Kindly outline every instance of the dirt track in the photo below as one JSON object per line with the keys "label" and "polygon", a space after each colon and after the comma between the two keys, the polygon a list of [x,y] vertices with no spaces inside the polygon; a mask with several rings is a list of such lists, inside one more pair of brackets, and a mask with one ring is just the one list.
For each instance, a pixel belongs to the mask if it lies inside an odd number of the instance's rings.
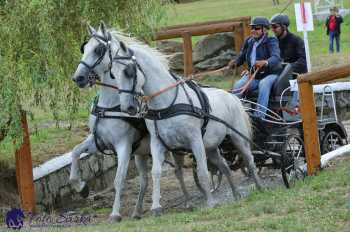
{"label": "dirt track", "polygon": [[[173,168],[167,165],[165,165],[161,182],[161,202],[165,213],[172,212],[181,212],[188,211],[184,205],[184,198],[181,190],[173,172]],[[111,188],[99,193],[91,193],[88,199],[82,199],[73,207],[65,210],[79,212],[82,208],[89,209],[94,213],[96,209],[107,208],[109,209],[102,214],[97,217],[101,220],[107,219],[109,213],[110,213],[114,198],[114,192],[112,188]],[[122,199],[122,209],[121,213],[125,219],[131,215],[137,199],[139,182],[138,178],[127,180]],[[191,196],[191,205],[197,208],[200,207],[205,207],[205,202],[204,198],[199,191],[194,183],[193,177],[191,169],[184,169],[185,184]],[[256,188],[253,182],[240,171],[237,171],[233,173],[235,183],[239,191],[243,197],[245,197]],[[275,170],[263,169],[260,175],[262,178],[265,186],[272,187],[283,185],[282,179],[280,174],[280,170]],[[225,178],[224,177],[221,186],[214,194],[215,199],[221,204],[228,202],[234,201],[231,190]],[[152,183],[150,174],[149,179],[150,184],[144,201],[144,210],[145,216],[150,216],[151,196]]]}
{"label": "dirt track", "polygon": [[[163,207],[165,213],[170,212],[183,212],[187,210],[184,205],[184,198],[177,180],[174,175],[173,170],[169,165],[165,164],[163,170],[163,176],[161,180],[161,204]],[[108,208],[107,213],[98,216],[101,220],[106,219],[111,211],[114,198],[114,192],[112,187],[103,192],[90,194],[89,199],[83,199],[73,208],[68,210],[78,211],[82,208],[88,208],[94,210],[104,208]],[[123,217],[128,217],[131,215],[137,199],[139,182],[137,178],[127,180],[122,198],[122,212]],[[195,207],[205,207],[205,202],[204,198],[199,191],[194,183],[192,172],[192,169],[184,169],[185,184],[191,196],[191,204]],[[283,183],[280,170],[276,170],[264,168],[259,174],[263,181],[265,186],[269,188],[273,188],[277,186],[283,186]],[[243,197],[248,196],[251,191],[254,191],[255,186],[251,180],[240,171],[232,172],[236,186]],[[214,194],[215,199],[221,204],[234,201],[231,190],[225,178],[223,178],[222,185]],[[144,203],[145,216],[150,216],[151,197],[152,183],[151,177],[149,174],[149,184]],[[348,133],[350,133],[350,121],[343,121]]]}

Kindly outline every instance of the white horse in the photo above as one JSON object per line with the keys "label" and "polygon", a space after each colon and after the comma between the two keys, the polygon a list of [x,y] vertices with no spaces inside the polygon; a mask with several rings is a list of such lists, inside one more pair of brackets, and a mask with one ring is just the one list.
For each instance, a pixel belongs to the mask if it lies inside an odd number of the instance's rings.
{"label": "white horse", "polygon": [[[197,164],[197,171],[201,184],[204,188],[208,206],[212,207],[216,205],[210,191],[206,154],[209,161],[216,165],[228,179],[235,197],[240,197],[233,183],[230,170],[219,154],[218,147],[226,135],[230,137],[232,142],[238,150],[242,154],[250,173],[259,189],[263,187],[257,174],[249,140],[251,140],[251,125],[247,114],[237,97],[222,90],[213,88],[203,88],[205,93],[209,100],[212,115],[226,122],[227,125],[211,119],[206,127],[206,134],[202,137],[202,127],[204,119],[185,114],[176,115],[159,120],[146,118],[146,124],[151,136],[151,149],[153,164],[152,169],[153,189],[151,210],[157,214],[161,214],[160,195],[160,182],[162,165],[167,150],[180,149],[191,150],[195,157]],[[102,30],[103,34],[110,37],[115,52],[112,72],[117,78],[121,101],[121,110],[133,114],[137,113],[139,105],[135,99],[138,95],[151,96],[147,100],[147,107],[154,112],[154,116],[169,111],[168,107],[179,104],[191,104],[198,109],[201,105],[195,92],[186,84],[177,84],[181,82],[176,80],[169,70],[165,56],[144,44],[134,42],[130,43],[130,39],[117,32]],[[235,132],[228,127],[235,128]],[[172,113],[177,113],[175,108]]]}
{"label": "white horse", "polygon": [[[117,222],[121,220],[120,209],[121,203],[120,199],[132,151],[132,145],[138,140],[140,144],[134,153],[135,157],[135,163],[140,176],[140,188],[137,202],[132,217],[137,219],[141,217],[143,200],[148,183],[147,172],[147,159],[150,153],[149,143],[149,135],[143,138],[141,136],[140,131],[123,118],[100,118],[97,125],[95,114],[91,114],[89,120],[89,125],[91,133],[83,142],[75,147],[72,152],[72,162],[70,176],[70,182],[76,191],[82,194],[82,196],[87,197],[89,191],[86,183],[81,178],[79,171],[79,157],[82,152],[93,153],[97,153],[96,139],[95,135],[98,135],[98,140],[117,153],[118,163],[117,171],[114,183],[115,191],[115,198],[112,212],[110,215],[110,221]],[[83,56],[72,79],[76,82],[79,87],[83,88],[96,81],[96,76],[88,75],[93,71],[101,78],[101,82],[108,85],[115,86],[116,82],[110,74],[109,69],[110,62],[109,51],[104,47],[107,40],[101,30],[97,31],[89,26],[90,39],[85,45],[83,49]],[[120,100],[118,91],[109,87],[103,86],[101,88],[97,105],[101,109],[106,109],[106,114],[118,115],[123,113],[113,112],[109,112],[112,108],[120,105]],[[175,167],[175,174],[179,181],[186,200],[186,207],[190,197],[185,187],[183,177],[182,168],[183,156],[179,155],[174,155]],[[143,119],[138,119],[138,121],[143,121]]]}

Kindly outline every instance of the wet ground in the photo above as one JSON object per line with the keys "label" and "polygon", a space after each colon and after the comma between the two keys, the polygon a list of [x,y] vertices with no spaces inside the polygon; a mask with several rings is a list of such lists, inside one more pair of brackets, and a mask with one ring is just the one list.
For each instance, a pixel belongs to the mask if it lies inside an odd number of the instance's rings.
{"label": "wet ground", "polygon": [[[165,166],[161,180],[161,204],[164,210],[164,213],[175,212],[184,212],[190,210],[185,207],[185,199],[183,195],[178,182],[173,172],[173,168],[166,164],[163,166]],[[97,212],[97,219],[102,221],[108,218],[108,216],[111,211],[114,198],[114,191],[112,187],[101,192],[95,193],[91,193],[87,199],[82,199],[76,202],[76,205],[68,210],[72,212],[80,213],[85,211],[90,212]],[[122,208],[121,212],[124,218],[130,217],[137,200],[139,183],[138,178],[126,180],[125,189],[122,198]],[[186,186],[191,197],[190,204],[196,208],[202,207],[206,207],[206,202],[203,196],[196,186],[193,178],[192,169],[186,168],[184,171],[184,177]],[[232,172],[235,183],[243,198],[253,191],[255,191],[255,186],[252,180],[244,175],[241,171]],[[263,181],[266,187],[271,188],[283,185],[283,183],[280,171],[271,169],[263,168],[259,174]],[[228,183],[224,177],[221,184],[221,185],[213,194],[214,197],[219,205],[225,203],[234,201],[233,195]],[[149,174],[149,183],[148,190],[145,197],[144,204],[144,214],[146,217],[151,215],[150,209],[152,201],[151,197],[152,183],[151,177]]]}

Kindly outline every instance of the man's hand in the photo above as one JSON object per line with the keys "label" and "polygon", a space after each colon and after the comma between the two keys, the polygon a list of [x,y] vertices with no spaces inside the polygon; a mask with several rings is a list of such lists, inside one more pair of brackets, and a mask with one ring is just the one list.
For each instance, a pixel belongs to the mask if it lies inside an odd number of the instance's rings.
{"label": "man's hand", "polygon": [[263,67],[268,65],[268,61],[266,60],[258,60],[257,62],[256,60],[255,67],[260,69],[263,68]]}
{"label": "man's hand", "polygon": [[231,60],[228,64],[228,66],[231,70],[232,69],[236,66],[235,60]]}
{"label": "man's hand", "polygon": [[243,70],[240,75],[242,77],[249,74],[249,71],[247,70]]}

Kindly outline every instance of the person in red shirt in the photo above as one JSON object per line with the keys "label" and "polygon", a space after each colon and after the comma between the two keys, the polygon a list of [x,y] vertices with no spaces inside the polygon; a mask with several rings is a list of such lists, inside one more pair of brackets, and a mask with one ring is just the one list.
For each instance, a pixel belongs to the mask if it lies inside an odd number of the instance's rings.
{"label": "person in red shirt", "polygon": [[329,35],[329,52],[332,53],[334,52],[334,48],[333,43],[335,38],[336,44],[336,51],[339,52],[340,50],[340,41],[341,27],[341,23],[343,23],[343,19],[342,18],[339,14],[339,11],[337,7],[334,7],[330,9],[330,11],[331,15],[327,17],[326,23],[327,31],[327,35]]}

